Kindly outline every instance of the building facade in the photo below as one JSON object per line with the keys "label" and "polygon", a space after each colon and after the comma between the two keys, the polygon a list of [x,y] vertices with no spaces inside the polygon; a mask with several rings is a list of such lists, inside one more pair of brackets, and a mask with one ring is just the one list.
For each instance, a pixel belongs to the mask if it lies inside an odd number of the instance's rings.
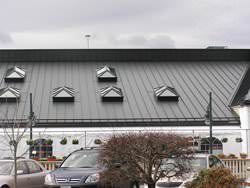
{"label": "building facade", "polygon": [[[242,152],[250,154],[250,135],[249,131],[250,127],[249,90],[250,76],[249,66],[250,58],[250,50],[218,49],[96,49],[38,50],[0,50],[0,75],[1,79],[0,88],[0,106],[2,125],[8,118],[8,122],[17,121],[26,126],[30,111],[30,93],[32,93],[32,105],[35,117],[33,132],[33,137],[37,141],[34,147],[34,154],[44,158],[50,155],[65,156],[71,151],[80,147],[93,146],[95,139],[104,139],[114,133],[151,131],[174,132],[192,137],[195,149],[200,152],[207,152],[209,129],[204,120],[209,100],[209,92],[212,92],[212,104],[214,144],[213,148],[215,153],[233,153],[238,154]],[[28,147],[25,143],[29,138],[28,130],[20,150],[24,151]],[[53,140],[52,146],[45,142],[49,139]],[[4,141],[5,137],[2,130],[0,138]],[[61,142],[66,137],[67,145]],[[73,144],[73,140],[78,140],[78,144]]]}

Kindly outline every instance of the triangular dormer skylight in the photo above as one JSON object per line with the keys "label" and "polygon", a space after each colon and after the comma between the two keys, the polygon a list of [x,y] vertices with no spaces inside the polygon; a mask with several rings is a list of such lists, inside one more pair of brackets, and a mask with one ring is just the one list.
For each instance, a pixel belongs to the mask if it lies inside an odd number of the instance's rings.
{"label": "triangular dormer skylight", "polygon": [[161,87],[154,88],[154,92],[157,99],[161,101],[177,101],[179,100],[179,96],[175,89],[171,87],[167,86],[159,86]]}
{"label": "triangular dormer skylight", "polygon": [[123,94],[121,89],[117,87],[114,86],[110,86],[108,87],[103,88],[99,91],[101,92],[101,96],[103,101],[123,101]]}
{"label": "triangular dormer skylight", "polygon": [[17,102],[20,98],[21,94],[20,96],[20,90],[15,88],[9,87],[5,88],[0,89],[0,102]]}
{"label": "triangular dormer skylight", "polygon": [[13,67],[7,70],[5,78],[5,82],[23,82],[25,77],[25,75],[26,75],[24,70],[16,66]]}
{"label": "triangular dormer skylight", "polygon": [[117,78],[116,73],[114,68],[109,67],[105,65],[104,67],[97,69],[97,75],[98,81],[104,81],[102,82],[109,81],[115,81],[113,82],[117,81]]}
{"label": "triangular dormer skylight", "polygon": [[74,97],[75,99],[74,95],[75,91],[73,88],[70,88],[65,86],[63,87],[59,87],[54,89],[52,94],[53,98],[53,102],[74,102]]}

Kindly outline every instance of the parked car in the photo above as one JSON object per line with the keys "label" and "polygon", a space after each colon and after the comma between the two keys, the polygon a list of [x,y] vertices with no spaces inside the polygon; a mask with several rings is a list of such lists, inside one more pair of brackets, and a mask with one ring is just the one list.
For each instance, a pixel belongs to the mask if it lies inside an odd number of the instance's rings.
{"label": "parked car", "polygon": [[[99,182],[99,175],[105,168],[100,167],[98,164],[98,160],[99,150],[95,148],[88,148],[86,149],[82,149],[72,152],[62,163],[57,169],[51,172],[46,176],[45,181],[45,187],[48,188],[87,188],[85,187],[91,188],[95,188],[100,187]],[[117,187],[122,188],[139,188],[138,184],[134,183],[127,182],[123,182]]]}
{"label": "parked car", "polygon": [[[44,185],[44,181],[46,174],[46,170],[40,164],[33,160],[29,159],[18,159],[17,162],[17,187],[20,188],[42,188]],[[13,188],[14,186],[14,160],[8,159],[2,159],[4,160],[0,160],[0,188]]]}
{"label": "parked car", "polygon": [[[184,188],[186,183],[193,180],[198,174],[202,169],[208,169],[214,167],[224,166],[223,162],[216,156],[215,155],[201,154],[197,154],[194,159],[191,163],[191,171],[186,177],[188,178],[184,179],[173,179],[169,182],[165,179],[160,180],[157,184],[156,188],[170,187],[173,188]],[[164,164],[163,165],[164,167]]]}

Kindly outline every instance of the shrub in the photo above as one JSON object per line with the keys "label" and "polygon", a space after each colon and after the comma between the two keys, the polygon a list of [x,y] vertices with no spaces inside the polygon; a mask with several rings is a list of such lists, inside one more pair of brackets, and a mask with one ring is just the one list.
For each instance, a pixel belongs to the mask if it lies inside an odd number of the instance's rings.
{"label": "shrub", "polygon": [[27,140],[26,143],[28,145],[34,145],[34,141],[32,140]]}
{"label": "shrub", "polygon": [[102,144],[102,141],[99,139],[95,139],[94,142],[97,146],[98,145]]}
{"label": "shrub", "polygon": [[53,140],[51,139],[47,139],[46,141],[45,139],[45,144],[50,145],[54,144],[53,143]]}
{"label": "shrub", "polygon": [[191,182],[188,182],[186,185],[187,188],[238,188],[240,184],[239,180],[234,176],[231,173],[229,169],[222,167],[215,167],[217,168],[206,169],[201,171],[197,177]]}
{"label": "shrub", "polygon": [[72,142],[73,145],[75,145],[79,144],[79,140],[77,139],[73,139]]}
{"label": "shrub", "polygon": [[217,155],[220,159],[225,159],[226,157],[226,155],[222,153]]}
{"label": "shrub", "polygon": [[238,143],[240,143],[244,140],[241,138],[237,138],[234,140]]}
{"label": "shrub", "polygon": [[66,145],[67,143],[67,138],[64,137],[60,142],[61,145]]}
{"label": "shrub", "polygon": [[228,158],[232,159],[236,159],[237,158],[235,154],[230,154],[229,153]]}
{"label": "shrub", "polygon": [[222,141],[224,143],[228,142],[228,138],[222,138],[221,142]]}
{"label": "shrub", "polygon": [[240,157],[243,159],[246,159],[248,155],[245,153],[240,153]]}

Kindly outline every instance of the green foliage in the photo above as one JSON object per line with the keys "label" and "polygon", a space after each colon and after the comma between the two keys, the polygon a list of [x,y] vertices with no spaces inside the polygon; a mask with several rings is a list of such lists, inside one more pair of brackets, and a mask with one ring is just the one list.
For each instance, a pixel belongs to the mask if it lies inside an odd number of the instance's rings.
{"label": "green foliage", "polygon": [[231,173],[229,169],[222,167],[215,167],[217,168],[206,169],[202,170],[196,178],[191,182],[186,183],[185,187],[186,186],[188,188],[238,188],[240,183],[238,179],[234,176]]}
{"label": "green foliage", "polygon": [[34,145],[34,141],[32,140],[27,140],[26,143],[28,145]]}
{"label": "green foliage", "polygon": [[45,144],[50,145],[54,144],[53,143],[53,140],[51,139],[47,139],[46,141],[45,139]]}
{"label": "green foliage", "polygon": [[73,145],[75,145],[79,144],[79,140],[77,139],[73,139],[72,142]]}
{"label": "green foliage", "polygon": [[66,145],[67,143],[67,138],[64,137],[60,142],[61,145]]}

